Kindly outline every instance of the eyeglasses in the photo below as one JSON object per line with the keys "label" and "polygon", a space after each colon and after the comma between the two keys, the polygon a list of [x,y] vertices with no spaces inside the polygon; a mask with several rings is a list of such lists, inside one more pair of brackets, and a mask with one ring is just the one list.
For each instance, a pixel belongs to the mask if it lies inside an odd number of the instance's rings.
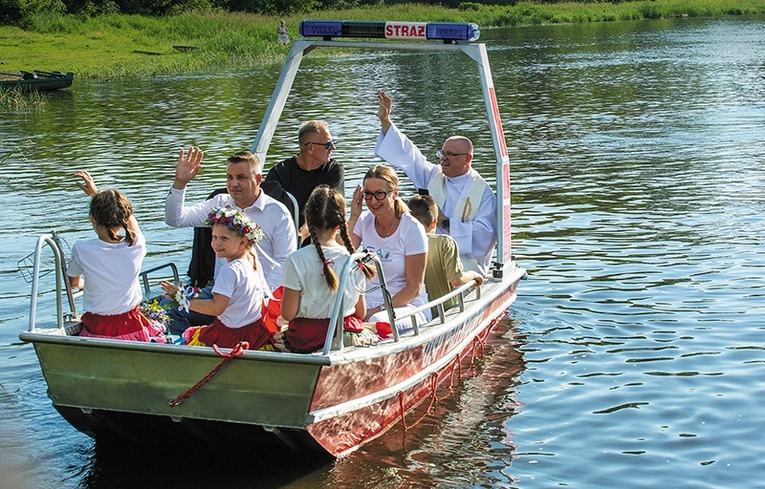
{"label": "eyeglasses", "polygon": [[380,190],[375,192],[369,192],[367,191],[363,192],[363,196],[366,201],[371,201],[373,197],[378,201],[385,199],[389,194],[396,190],[388,190],[386,191]]}
{"label": "eyeglasses", "polygon": [[463,156],[471,154],[469,153],[461,153],[445,152],[441,150],[436,150],[436,155],[439,159],[443,157],[448,157],[450,158],[456,156]]}
{"label": "eyeglasses", "polygon": [[324,146],[327,150],[331,149],[334,144],[334,143],[333,139],[325,143],[313,142],[306,142],[305,145],[310,145],[312,144]]}

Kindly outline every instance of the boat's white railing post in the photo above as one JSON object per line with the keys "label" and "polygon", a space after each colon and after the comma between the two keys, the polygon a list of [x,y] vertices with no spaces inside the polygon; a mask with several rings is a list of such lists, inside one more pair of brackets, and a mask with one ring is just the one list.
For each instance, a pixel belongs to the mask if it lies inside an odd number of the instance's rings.
{"label": "boat's white railing post", "polygon": [[512,266],[510,208],[511,210],[510,192],[509,156],[503,130],[486,47],[483,43],[458,45],[461,50],[475,61],[479,72],[484,100],[494,149],[496,166],[497,222],[498,223],[497,260],[494,264],[493,275],[495,279],[501,280],[506,274],[507,268]]}
{"label": "boat's white railing post", "polygon": [[[63,312],[62,281],[67,280],[64,276],[64,262],[63,254],[55,234],[42,234],[38,239],[35,250],[34,256],[32,278],[32,288],[30,302],[29,331],[34,333],[36,321],[36,309],[39,290],[40,265],[42,249],[44,244],[49,245],[53,251],[55,263],[55,280],[56,284],[55,288],[57,317],[57,326],[62,332],[65,330],[64,325]],[[73,306],[73,299],[69,293],[70,299],[70,306]]]}
{"label": "boat's white railing post", "polygon": [[343,333],[344,313],[347,308],[344,302],[345,290],[357,263],[362,262],[369,256],[364,252],[358,252],[349,256],[342,269],[339,280],[337,296],[333,304],[331,312],[329,325],[322,354],[326,355],[332,350],[343,350]]}
{"label": "boat's white railing post", "polygon": [[310,51],[314,41],[303,39],[293,40],[292,46],[274,90],[274,95],[270,100],[252,146],[251,150],[260,160],[262,165],[265,166],[267,153],[278,123],[304,54]]}
{"label": "boat's white railing post", "polygon": [[32,287],[30,304],[29,325],[29,330],[30,332],[34,331],[34,327],[36,319],[36,311],[38,287],[39,268],[40,258],[40,253],[43,245],[50,236],[48,233],[39,237],[36,246],[34,256],[32,282]]}

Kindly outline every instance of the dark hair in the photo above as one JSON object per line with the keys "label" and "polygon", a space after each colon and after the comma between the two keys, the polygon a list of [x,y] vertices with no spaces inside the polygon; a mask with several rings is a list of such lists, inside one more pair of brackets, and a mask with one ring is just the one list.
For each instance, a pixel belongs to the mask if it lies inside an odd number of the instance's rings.
{"label": "dark hair", "polygon": [[[393,191],[399,188],[399,182],[398,177],[395,172],[391,167],[379,165],[381,166],[373,166],[368,170],[363,179],[364,181],[370,178],[378,178],[387,181],[391,186]],[[407,206],[402,199],[397,197],[394,201],[394,209],[396,217],[400,219],[402,215],[408,212],[409,210]]]}
{"label": "dark hair", "polygon": [[[325,185],[320,185],[312,191],[307,201],[305,209],[305,220],[312,240],[323,264],[324,277],[331,291],[335,292],[338,288],[338,277],[329,265],[317,236],[317,232],[335,228],[339,228],[342,241],[348,251],[352,254],[356,251],[351,242],[346,225],[345,212],[345,201],[341,193]],[[369,267],[364,266],[363,270],[367,278],[372,278],[375,272]]]}
{"label": "dark hair", "polygon": [[[109,189],[100,192],[93,196],[90,203],[90,216],[94,219],[97,224],[106,228],[109,238],[114,241],[120,241],[125,240],[131,247],[135,241],[135,233],[128,228],[128,222],[133,213],[132,205],[127,197],[118,191],[113,189]],[[125,237],[120,236],[113,230],[118,227],[123,227],[125,230]]]}
{"label": "dark hair", "polygon": [[438,208],[434,199],[428,195],[416,195],[410,199],[407,204],[409,208],[411,215],[417,219],[427,229],[438,216]]}

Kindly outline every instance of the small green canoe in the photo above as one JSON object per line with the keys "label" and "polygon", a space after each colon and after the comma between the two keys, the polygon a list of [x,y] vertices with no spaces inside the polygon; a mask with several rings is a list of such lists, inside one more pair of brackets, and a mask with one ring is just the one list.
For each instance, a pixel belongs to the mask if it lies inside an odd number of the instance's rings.
{"label": "small green canoe", "polygon": [[56,90],[70,87],[73,81],[74,74],[72,72],[64,73],[59,71],[49,72],[36,70],[32,72],[24,71],[17,73],[4,72],[0,73],[0,88],[9,89],[18,87],[24,90],[34,90],[43,91]]}

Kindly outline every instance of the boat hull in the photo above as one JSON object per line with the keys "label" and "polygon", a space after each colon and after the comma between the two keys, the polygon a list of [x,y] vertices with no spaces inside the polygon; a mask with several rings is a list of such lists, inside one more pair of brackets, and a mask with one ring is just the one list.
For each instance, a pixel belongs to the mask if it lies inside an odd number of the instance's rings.
{"label": "boat hull", "polygon": [[7,89],[19,89],[27,91],[50,91],[67,88],[72,85],[74,75],[71,71],[65,74],[60,72],[45,72],[35,71],[35,78],[24,78],[20,73],[19,76],[5,79],[0,79],[0,87]]}
{"label": "boat hull", "polygon": [[521,270],[519,275],[503,282],[482,286],[483,296],[467,300],[464,312],[451,311],[445,323],[422,326],[420,335],[403,336],[399,342],[389,340],[377,346],[348,348],[325,355],[247,351],[233,359],[214,376],[176,406],[170,404],[208,375],[223,360],[211,348],[129,342],[53,334],[49,331],[21,333],[20,338],[34,344],[54,407],[76,428],[94,438],[115,438],[133,442],[195,438],[211,445],[234,440],[266,447],[277,446],[295,451],[318,451],[331,456],[342,456],[389,429],[406,413],[433,394],[435,387],[452,373],[458,364],[481,350],[483,339],[513,301]]}

